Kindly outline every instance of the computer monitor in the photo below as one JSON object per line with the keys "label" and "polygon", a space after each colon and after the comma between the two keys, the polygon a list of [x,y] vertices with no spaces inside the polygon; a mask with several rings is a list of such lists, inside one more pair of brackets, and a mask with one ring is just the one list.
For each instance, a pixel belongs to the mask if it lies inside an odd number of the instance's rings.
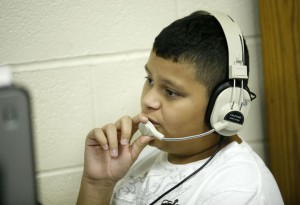
{"label": "computer monitor", "polygon": [[5,87],[0,87],[0,205],[31,205],[38,204],[37,199],[36,185],[33,146],[33,142],[30,112],[30,107],[29,98],[26,91],[12,86]]}

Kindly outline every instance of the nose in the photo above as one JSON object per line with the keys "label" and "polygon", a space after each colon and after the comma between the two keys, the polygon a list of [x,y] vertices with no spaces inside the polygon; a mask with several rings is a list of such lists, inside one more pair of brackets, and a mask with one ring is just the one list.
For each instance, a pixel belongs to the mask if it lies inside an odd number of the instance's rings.
{"label": "nose", "polygon": [[161,102],[158,91],[154,88],[146,89],[144,88],[142,95],[141,104],[142,104],[142,108],[148,110],[158,110],[161,106]]}

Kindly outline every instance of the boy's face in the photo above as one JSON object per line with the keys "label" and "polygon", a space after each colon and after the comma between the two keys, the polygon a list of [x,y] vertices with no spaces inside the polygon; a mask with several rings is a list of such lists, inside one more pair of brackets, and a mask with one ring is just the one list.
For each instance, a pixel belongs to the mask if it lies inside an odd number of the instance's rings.
{"label": "boy's face", "polygon": [[[164,137],[175,138],[193,135],[207,131],[209,129],[204,121],[208,100],[205,86],[196,80],[193,65],[176,63],[157,56],[152,52],[145,67],[147,75],[141,98],[141,103],[142,113],[146,114],[158,131],[166,136]],[[184,156],[195,154],[206,146],[206,137],[196,139],[177,142],[167,142],[158,140],[154,140],[149,144],[162,150],[171,153]]]}

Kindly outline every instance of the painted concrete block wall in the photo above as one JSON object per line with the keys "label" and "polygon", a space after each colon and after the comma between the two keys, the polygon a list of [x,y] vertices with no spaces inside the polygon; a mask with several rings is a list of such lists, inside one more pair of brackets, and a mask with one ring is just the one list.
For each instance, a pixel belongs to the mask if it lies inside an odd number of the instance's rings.
{"label": "painted concrete block wall", "polygon": [[92,128],[114,121],[123,115],[133,115],[139,112],[139,100],[145,74],[143,69],[149,54],[153,40],[160,30],[176,19],[187,15],[196,10],[203,9],[219,10],[229,14],[239,23],[248,43],[251,60],[251,87],[258,97],[253,103],[248,123],[241,133],[242,137],[247,140],[260,155],[265,159],[265,143],[264,138],[265,132],[263,98],[263,84],[257,0],[169,0],[161,1],[157,0],[147,1],[132,0],[124,1],[120,0],[110,1],[99,0],[83,1],[33,1],[2,0],[0,10],[0,64],[11,64],[13,70],[15,83],[28,89],[32,98],[36,166],[40,201],[43,205],[75,204],[82,172],[84,141],[87,134]]}

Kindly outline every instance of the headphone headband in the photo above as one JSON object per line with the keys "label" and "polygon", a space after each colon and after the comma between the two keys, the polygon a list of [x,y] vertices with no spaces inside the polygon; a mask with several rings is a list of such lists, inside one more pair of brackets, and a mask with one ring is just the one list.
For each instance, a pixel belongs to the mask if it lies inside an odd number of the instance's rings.
{"label": "headphone headband", "polygon": [[228,50],[229,74],[229,79],[248,79],[247,71],[247,67],[245,64],[244,40],[242,33],[239,27],[233,20],[233,19],[226,15],[222,13],[214,11],[208,11],[209,14],[216,18],[223,30],[224,34],[226,38]]}

